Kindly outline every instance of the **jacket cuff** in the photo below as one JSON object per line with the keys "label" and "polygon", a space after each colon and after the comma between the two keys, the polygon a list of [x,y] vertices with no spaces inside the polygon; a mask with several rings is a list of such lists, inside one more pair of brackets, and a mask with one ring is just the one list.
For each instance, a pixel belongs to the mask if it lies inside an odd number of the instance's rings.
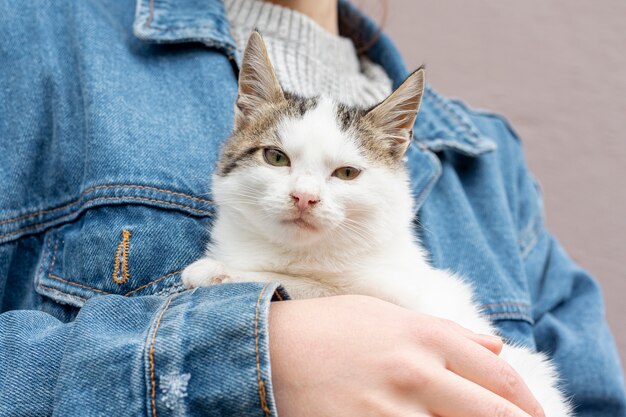
{"label": "jacket cuff", "polygon": [[145,352],[145,362],[147,389],[147,407],[151,416],[277,416],[271,381],[268,333],[268,317],[270,302],[274,299],[284,299],[284,294],[277,283],[254,283],[220,285],[187,291],[168,297],[162,308],[155,317],[148,333]]}

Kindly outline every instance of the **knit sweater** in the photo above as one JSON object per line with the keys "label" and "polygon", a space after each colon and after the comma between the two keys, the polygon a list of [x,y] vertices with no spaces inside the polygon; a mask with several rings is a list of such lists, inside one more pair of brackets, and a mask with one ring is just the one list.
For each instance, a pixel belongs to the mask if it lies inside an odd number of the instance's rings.
{"label": "knit sweater", "polygon": [[382,68],[365,57],[358,55],[354,45],[350,39],[332,34],[306,15],[288,8],[258,0],[224,0],[226,10],[232,33],[239,51],[242,51],[252,30],[257,29],[263,37],[271,61],[282,87],[286,91],[306,97],[325,95],[341,103],[354,106],[369,107],[381,101],[391,93],[392,82]]}

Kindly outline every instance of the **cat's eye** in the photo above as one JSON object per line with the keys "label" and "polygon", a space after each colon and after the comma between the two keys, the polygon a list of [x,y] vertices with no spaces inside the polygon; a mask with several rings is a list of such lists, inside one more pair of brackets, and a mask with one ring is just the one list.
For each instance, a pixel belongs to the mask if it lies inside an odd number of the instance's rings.
{"label": "cat's eye", "polygon": [[342,167],[335,170],[332,175],[342,180],[352,180],[359,176],[360,172],[362,171],[358,169],[353,167],[347,166],[346,167]]}
{"label": "cat's eye", "polygon": [[286,154],[279,150],[275,148],[265,148],[263,151],[263,156],[266,162],[271,165],[279,167],[290,166],[290,161]]}

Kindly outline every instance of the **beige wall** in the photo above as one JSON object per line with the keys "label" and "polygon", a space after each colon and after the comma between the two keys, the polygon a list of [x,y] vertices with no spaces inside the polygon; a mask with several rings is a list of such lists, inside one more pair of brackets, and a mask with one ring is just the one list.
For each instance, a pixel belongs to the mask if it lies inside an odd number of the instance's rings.
{"label": "beige wall", "polygon": [[[602,284],[606,301],[608,319],[621,350],[622,363],[626,362],[626,189],[626,5],[624,0],[590,1],[586,0],[390,0],[386,30],[397,43],[411,68],[427,63],[427,77],[434,87],[446,95],[459,97],[476,107],[492,109],[507,116],[523,140],[531,169],[538,178],[544,189],[549,228],[558,236],[573,258],[597,277]],[[355,0],[376,19],[380,19],[380,0]]]}

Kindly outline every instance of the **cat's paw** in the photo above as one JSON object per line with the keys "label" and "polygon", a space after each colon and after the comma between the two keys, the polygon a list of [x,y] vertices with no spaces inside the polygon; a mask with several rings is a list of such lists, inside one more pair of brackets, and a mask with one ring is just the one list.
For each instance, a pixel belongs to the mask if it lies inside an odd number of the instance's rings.
{"label": "cat's paw", "polygon": [[209,258],[202,258],[185,268],[182,273],[182,280],[183,284],[186,288],[205,287],[218,284],[230,282],[231,278],[226,272],[224,265],[222,263]]}

